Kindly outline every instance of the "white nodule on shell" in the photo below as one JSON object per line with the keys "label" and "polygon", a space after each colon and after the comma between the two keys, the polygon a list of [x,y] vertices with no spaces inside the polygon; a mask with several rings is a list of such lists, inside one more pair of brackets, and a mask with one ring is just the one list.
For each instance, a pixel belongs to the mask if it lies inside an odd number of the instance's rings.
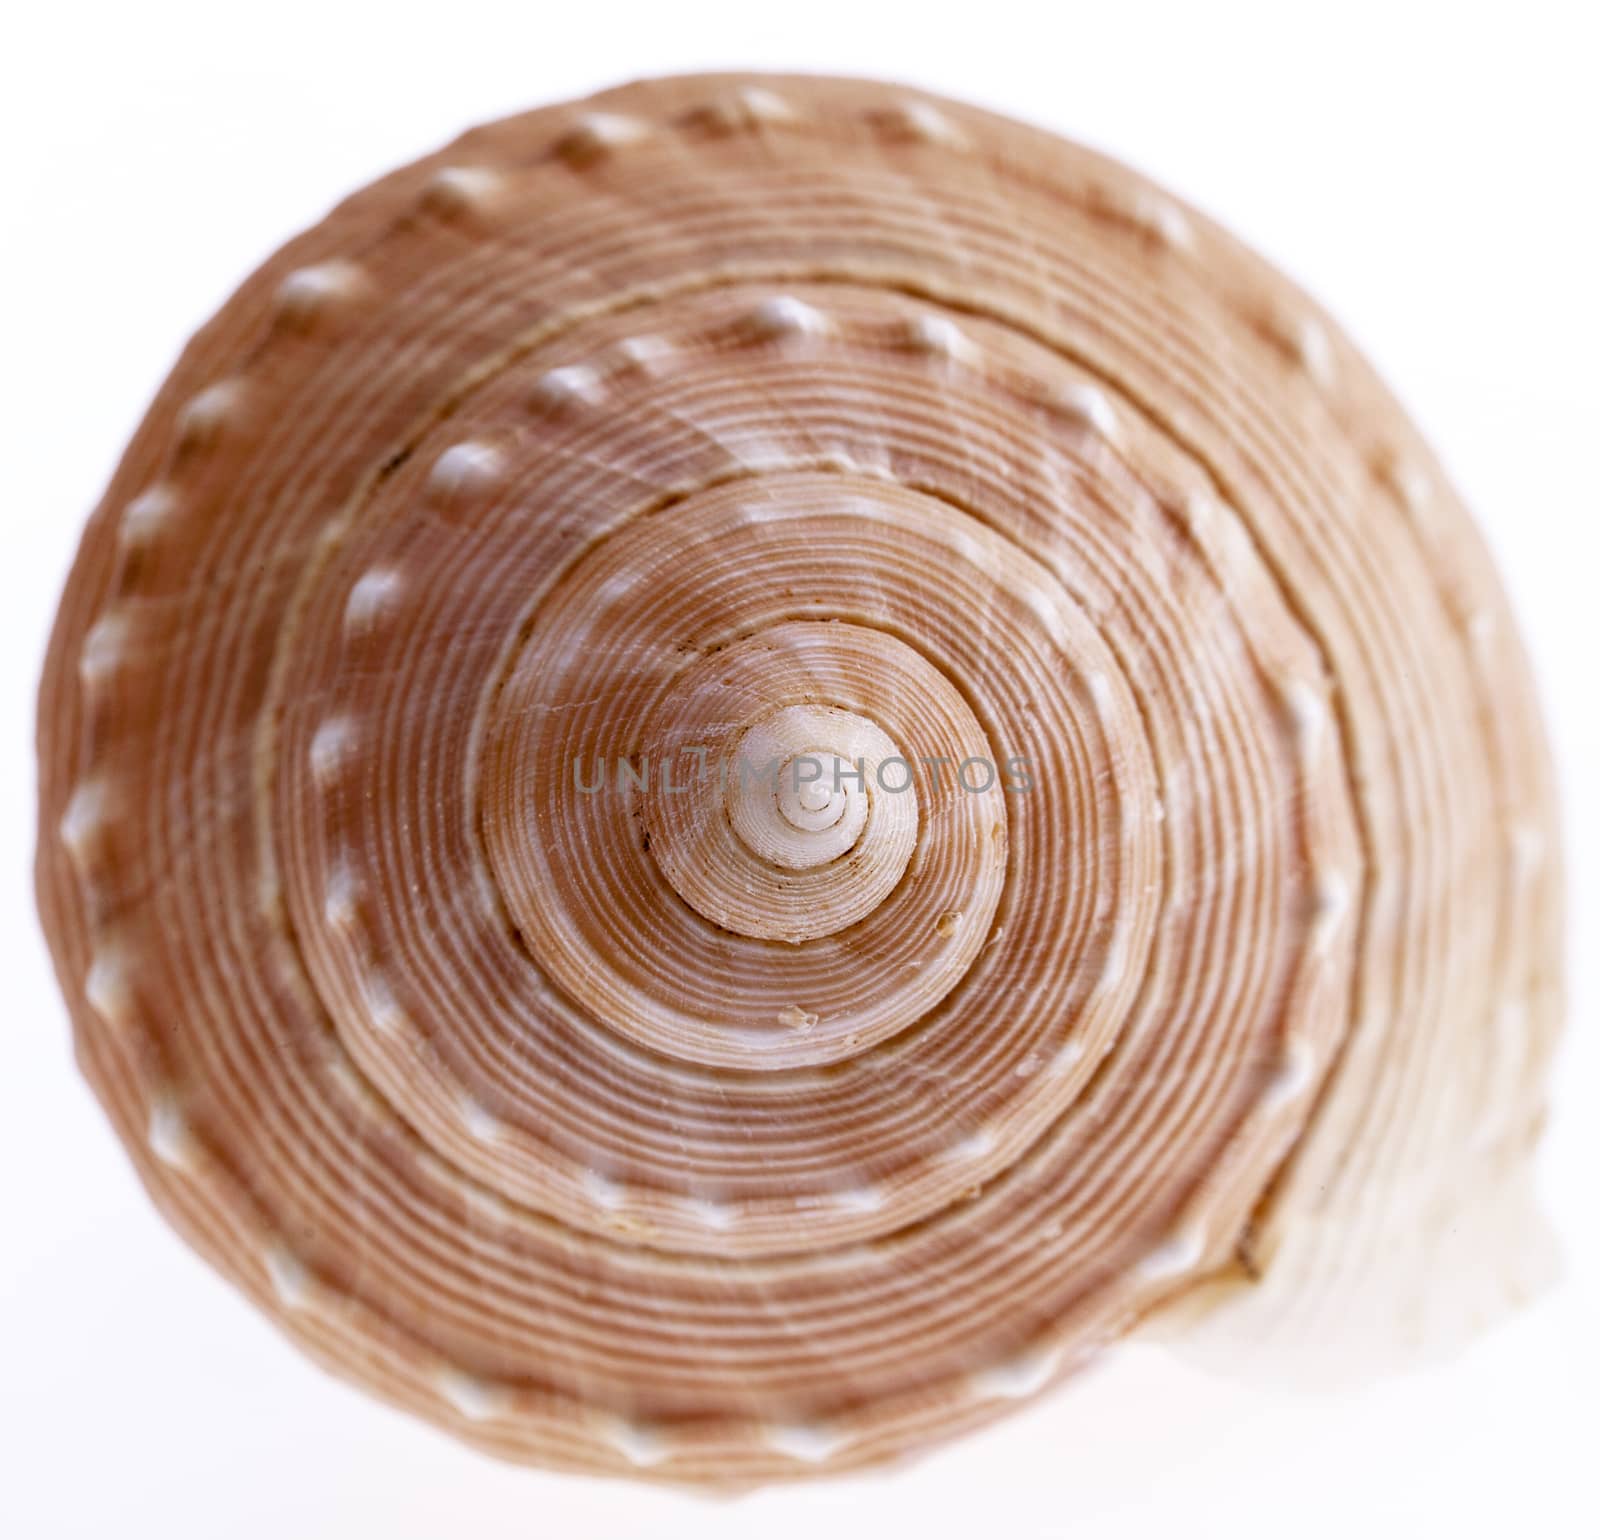
{"label": "white nodule on shell", "polygon": [[1135,224],[1144,232],[1162,245],[1174,250],[1188,249],[1193,243],[1193,230],[1183,211],[1169,199],[1153,192],[1145,192],[1136,198],[1129,212]]}
{"label": "white nodule on shell", "polygon": [[504,1133],[503,1125],[479,1102],[469,1096],[461,1096],[458,1101],[458,1112],[463,1125],[468,1133],[475,1139],[486,1142],[496,1142]]}
{"label": "white nodule on shell", "polygon": [[257,874],[254,886],[258,913],[266,919],[269,924],[277,925],[283,913],[283,887],[280,874],[274,867],[264,864]]}
{"label": "white nodule on shell", "polygon": [[1312,927],[1312,946],[1317,955],[1325,955],[1331,950],[1351,906],[1352,888],[1350,881],[1343,873],[1334,871],[1322,874],[1317,880]]}
{"label": "white nodule on shell", "polygon": [[1306,316],[1292,329],[1290,338],[1296,358],[1304,371],[1317,384],[1325,386],[1332,383],[1335,372],[1335,358],[1332,344],[1326,328],[1314,317]]}
{"label": "white nodule on shell", "polygon": [[705,125],[718,132],[725,133],[767,125],[791,123],[799,116],[787,100],[772,90],[757,86],[747,86],[718,96],[688,114],[688,121]]}
{"label": "white nodule on shell", "polygon": [[600,376],[595,369],[586,365],[568,365],[549,370],[536,381],[531,393],[531,401],[535,408],[555,410],[598,406],[605,400],[605,390]]}
{"label": "white nodule on shell", "polygon": [[341,1052],[328,1056],[324,1063],[324,1070],[330,1081],[337,1086],[347,1101],[365,1109],[373,1104],[374,1094],[352,1067],[350,1060]]}
{"label": "white nodule on shell", "polygon": [[1084,381],[1076,381],[1059,386],[1047,398],[1050,409],[1057,415],[1106,439],[1114,439],[1118,426],[1117,415],[1106,392],[1098,386]]}
{"label": "white nodule on shell", "polygon": [[266,1252],[265,1265],[271,1285],[280,1303],[287,1309],[300,1310],[310,1303],[312,1292],[310,1275],[298,1258],[283,1245],[274,1245]]}
{"label": "white nodule on shell", "polygon": [[480,1422],[492,1419],[504,1409],[504,1397],[496,1388],[475,1377],[454,1369],[445,1369],[438,1374],[435,1381],[438,1391],[460,1415],[471,1421]]}
{"label": "white nodule on shell", "polygon": [[835,1207],[843,1212],[864,1214],[877,1212],[883,1205],[883,1196],[879,1190],[871,1186],[863,1185],[835,1192],[832,1200]]}
{"label": "white nodule on shell", "polygon": [[686,1200],[685,1207],[691,1218],[708,1230],[720,1232],[730,1229],[733,1222],[733,1211],[726,1205],[707,1198],[693,1198]]}
{"label": "white nodule on shell", "polygon": [[1529,823],[1518,823],[1511,829],[1511,851],[1513,872],[1519,882],[1529,881],[1539,870],[1543,862],[1545,847],[1544,837],[1540,829]]}
{"label": "white nodule on shell", "polygon": [[517,1211],[515,1206],[493,1191],[474,1184],[467,1189],[466,1197],[476,1219],[494,1231],[503,1231],[517,1222]]}
{"label": "white nodule on shell", "polygon": [[86,634],[79,659],[79,675],[84,684],[92,686],[104,680],[114,672],[127,654],[132,630],[128,616],[118,611],[109,611],[98,618]]}
{"label": "white nodule on shell", "polygon": [[915,316],[906,323],[904,335],[906,345],[913,350],[934,357],[950,360],[958,359],[971,354],[971,344],[958,326],[946,317],[924,313]]}
{"label": "white nodule on shell", "polygon": [[631,570],[619,570],[605,579],[598,587],[597,596],[603,603],[608,605],[627,598],[648,580],[647,573]]}
{"label": "white nodule on shell", "polygon": [[146,489],[126,505],[119,526],[119,536],[125,546],[134,547],[147,543],[174,517],[178,506],[177,494],[169,487],[158,485]]}
{"label": "white nodule on shell", "polygon": [[364,1003],[366,1014],[376,1029],[390,1035],[398,1035],[407,1028],[407,1019],[394,994],[392,988],[384,975],[375,970],[368,973],[363,985]]}
{"label": "white nodule on shell", "polygon": [[746,87],[736,93],[735,102],[742,115],[749,121],[755,123],[779,123],[793,121],[797,114],[789,103],[775,92],[761,87]]}
{"label": "white nodule on shell", "polygon": [[1319,747],[1329,721],[1330,710],[1326,694],[1305,676],[1294,676],[1285,680],[1281,687],[1281,696],[1302,754],[1311,755]]}
{"label": "white nodule on shell", "polygon": [[341,859],[334,864],[329,873],[324,898],[324,917],[329,926],[337,930],[346,929],[354,923],[361,889],[359,882],[349,864]]}
{"label": "white nodule on shell", "polygon": [[1067,1073],[1083,1060],[1085,1052],[1082,1042],[1076,1039],[1071,1039],[1061,1045],[1050,1062],[1049,1073],[1053,1076],[1059,1076]]}
{"label": "white nodule on shell", "polygon": [[583,1174],[582,1183],[585,1193],[598,1208],[608,1212],[614,1212],[624,1207],[625,1193],[621,1186],[601,1173],[587,1169]]}
{"label": "white nodule on shell", "polygon": [[666,1442],[657,1430],[620,1418],[609,1418],[602,1425],[600,1435],[605,1442],[631,1464],[640,1467],[651,1467],[666,1459],[670,1452]]}
{"label": "white nodule on shell", "polygon": [[83,866],[106,829],[110,805],[110,798],[105,783],[98,779],[91,779],[79,783],[69,799],[58,826],[59,836],[76,863]]}
{"label": "white nodule on shell", "polygon": [[186,1163],[189,1152],[189,1138],[187,1124],[174,1098],[165,1093],[155,1096],[150,1106],[146,1137],[152,1151],[164,1164],[174,1167],[182,1167]]}
{"label": "white nodule on shell", "polygon": [[441,213],[451,214],[486,210],[497,198],[503,187],[503,177],[489,168],[469,166],[447,166],[436,171],[430,179],[425,190],[425,200]]}
{"label": "white nodule on shell", "polygon": [[992,1130],[983,1129],[950,1146],[946,1153],[949,1160],[959,1164],[980,1160],[991,1154],[996,1146],[996,1140]]}
{"label": "white nodule on shell", "polygon": [[1103,716],[1109,714],[1113,704],[1113,691],[1109,677],[1101,670],[1092,670],[1086,677],[1086,683],[1092,700],[1098,712]]}
{"label": "white nodule on shell", "polygon": [[356,743],[356,728],[350,718],[341,715],[328,718],[319,726],[312,739],[309,752],[310,765],[314,778],[321,784],[327,784],[337,775],[353,751]]}
{"label": "white nodule on shell", "polygon": [[1285,1042],[1279,1067],[1267,1085],[1261,1104],[1263,1111],[1269,1115],[1277,1112],[1299,1100],[1310,1088],[1314,1079],[1316,1060],[1311,1044],[1299,1034],[1292,1034]]}
{"label": "white nodule on shell", "polygon": [[119,952],[110,947],[103,947],[93,954],[85,979],[85,996],[90,1006],[108,1025],[115,1026],[125,1023],[131,1013],[132,995],[126,966]]}
{"label": "white nodule on shell", "polygon": [[818,1423],[790,1423],[770,1426],[765,1433],[765,1443],[775,1452],[801,1462],[817,1464],[825,1462],[848,1442],[847,1437],[837,1429]]}
{"label": "white nodule on shell", "polygon": [[1433,482],[1427,472],[1410,460],[1399,460],[1388,468],[1388,478],[1405,509],[1414,516],[1424,513],[1431,505],[1433,498]]}
{"label": "white nodule on shell", "polygon": [[299,268],[288,273],[279,285],[277,299],[280,314],[293,323],[300,324],[312,321],[340,302],[354,295],[359,289],[361,279],[360,270],[352,263],[338,258]]}
{"label": "white nodule on shell", "polygon": [[983,1398],[1020,1399],[1029,1397],[1042,1390],[1054,1377],[1062,1360],[1059,1348],[1052,1346],[1042,1346],[1024,1352],[1006,1361],[978,1371],[971,1376],[972,1389]]}
{"label": "white nodule on shell", "polygon": [[501,913],[501,896],[491,873],[487,871],[482,862],[472,864],[471,881],[480,912],[485,917],[496,920]]}
{"label": "white nodule on shell", "polygon": [[1160,1281],[1180,1276],[1193,1270],[1204,1257],[1205,1238],[1203,1229],[1197,1223],[1181,1227],[1164,1242],[1148,1253],[1138,1267],[1139,1276],[1147,1281]]}
{"label": "white nodule on shell", "polygon": [[651,136],[651,126],[642,120],[619,114],[596,112],[582,116],[556,143],[557,152],[570,160],[585,161],[641,142]]}
{"label": "white nodule on shell", "polygon": [[1209,491],[1197,490],[1189,493],[1182,499],[1180,513],[1185,526],[1197,542],[1204,546],[1218,519],[1220,511],[1218,499]]}
{"label": "white nodule on shell", "polygon": [[238,381],[226,380],[212,384],[193,396],[178,415],[178,430],[183,441],[192,444],[210,439],[238,414],[244,399],[244,388]]}
{"label": "white nodule on shell", "polygon": [[343,623],[347,635],[361,635],[371,630],[383,616],[394,608],[402,588],[401,577],[395,570],[380,567],[369,570],[352,586],[345,609]]}
{"label": "white nodule on shell", "polygon": [[504,458],[494,446],[475,440],[467,440],[451,446],[438,456],[429,473],[429,490],[438,499],[447,501],[459,497],[479,494],[493,487],[501,479],[505,469]]}
{"label": "white nodule on shell", "polygon": [[1470,645],[1480,654],[1487,653],[1492,647],[1496,637],[1496,620],[1493,611],[1486,607],[1474,611],[1467,618],[1464,629]]}
{"label": "white nodule on shell", "polygon": [[931,103],[910,98],[897,104],[886,117],[894,129],[905,138],[952,148],[962,147],[967,143],[965,137],[946,115]]}
{"label": "white nodule on shell", "polygon": [[672,358],[676,350],[670,342],[661,337],[653,335],[641,335],[625,339],[617,344],[616,351],[618,356],[626,366],[651,375]]}
{"label": "white nodule on shell", "polygon": [[798,1005],[790,1004],[777,1014],[777,1019],[779,1024],[793,1031],[806,1032],[815,1028],[820,1019],[817,1013],[811,1012]]}
{"label": "white nodule on shell", "polygon": [[1103,995],[1116,989],[1126,974],[1128,957],[1126,939],[1118,932],[1107,944],[1102,963],[1094,988],[1097,995]]}
{"label": "white nodule on shell", "polygon": [[763,300],[749,315],[749,326],[758,337],[776,340],[795,339],[821,335],[827,328],[827,318],[814,307],[791,295],[779,295]]}
{"label": "white nodule on shell", "polygon": [[1064,651],[1070,646],[1071,636],[1061,606],[1063,597],[1059,591],[1047,586],[1031,586],[1026,590],[1025,597],[1029,610],[1040,623],[1053,646]]}

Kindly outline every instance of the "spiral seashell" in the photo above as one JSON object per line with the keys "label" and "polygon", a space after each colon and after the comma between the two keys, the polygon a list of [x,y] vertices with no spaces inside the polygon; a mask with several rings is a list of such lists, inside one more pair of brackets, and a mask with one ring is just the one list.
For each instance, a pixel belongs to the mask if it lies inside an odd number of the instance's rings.
{"label": "spiral seashell", "polygon": [[39,898],[86,1072],[161,1209],[196,1247],[324,1365],[498,1455],[571,1469],[739,1485],[878,1463],[997,1417],[1146,1320],[1183,1324],[1198,1352],[1348,1343],[1357,1322],[1379,1355],[1427,1348],[1444,1331],[1432,1300],[1471,1278],[1477,1314],[1516,1295],[1527,1229],[1522,1184],[1560,1009],[1557,853],[1549,772],[1525,664],[1486,552],[1432,457],[1359,355],[1311,302],[1207,220],[1100,156],[989,114],[869,82],[707,76],[643,83],[487,126],[354,196],[252,276],[183,353],[94,514],[61,606],[41,695]]}

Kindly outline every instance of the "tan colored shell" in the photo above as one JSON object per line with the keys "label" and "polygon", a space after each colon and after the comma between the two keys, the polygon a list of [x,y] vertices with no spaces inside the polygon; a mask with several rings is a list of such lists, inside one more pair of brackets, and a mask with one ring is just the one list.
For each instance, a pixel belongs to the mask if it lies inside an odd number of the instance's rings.
{"label": "tan colored shell", "polygon": [[[1558,1014],[1558,880],[1549,778],[1522,652],[1483,548],[1434,461],[1362,360],[1311,302],[1207,221],[1104,158],[987,114],[875,83],[708,76],[644,83],[488,126],[358,194],[264,265],[190,345],[135,438],[87,532],[55,629],[41,701],[40,902],[87,1073],[164,1213],[322,1363],[500,1455],[557,1466],[734,1484],[861,1466],[978,1424],[1061,1377],[1158,1308],[1218,1344],[1328,1345],[1426,1346],[1458,1284],[1420,1266],[1445,1239],[1478,1311],[1515,1292],[1521,1181]],[[572,770],[761,744],[774,753],[1028,761],[1030,789],[934,784],[788,808],[717,784],[584,793]]]}

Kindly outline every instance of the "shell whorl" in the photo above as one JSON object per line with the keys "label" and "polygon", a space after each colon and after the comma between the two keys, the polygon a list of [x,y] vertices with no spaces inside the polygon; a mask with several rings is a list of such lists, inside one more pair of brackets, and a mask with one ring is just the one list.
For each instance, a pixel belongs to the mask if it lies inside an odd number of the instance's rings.
{"label": "shell whorl", "polygon": [[863,82],[706,76],[645,83],[491,125],[361,192],[267,263],[190,344],[95,514],[63,601],[42,689],[40,901],[87,1072],[165,1213],[323,1363],[503,1456],[580,1469],[737,1484],[868,1464],[977,1424],[1063,1376],[1151,1312],[1195,1300],[1248,1335],[1366,1288],[1412,1299],[1381,1259],[1469,1223],[1475,1195],[1523,1169],[1559,1012],[1556,840],[1539,725],[1509,615],[1478,537],[1413,430],[1331,322],[1229,237],[1119,166],[973,109]]}

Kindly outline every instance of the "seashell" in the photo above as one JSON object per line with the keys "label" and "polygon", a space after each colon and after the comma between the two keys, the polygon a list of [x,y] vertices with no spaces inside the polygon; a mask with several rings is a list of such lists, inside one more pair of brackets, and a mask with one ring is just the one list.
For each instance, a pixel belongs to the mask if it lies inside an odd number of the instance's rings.
{"label": "seashell", "polygon": [[1455,1321],[1507,1305],[1527,1283],[1525,1174],[1560,1012],[1559,876],[1550,769],[1516,632],[1481,540],[1413,428],[1331,319],[1211,222],[1102,157],[990,114],[860,81],[715,76],[646,82],[490,125],[362,192],[266,263],[182,355],[93,516],[61,604],[41,692],[39,899],[85,1071],[164,1214],[320,1363],[499,1456],[577,1470],[736,1486],[885,1462],[1006,1413],[1145,1321],[1227,1366],[1385,1363],[1450,1343]]}

